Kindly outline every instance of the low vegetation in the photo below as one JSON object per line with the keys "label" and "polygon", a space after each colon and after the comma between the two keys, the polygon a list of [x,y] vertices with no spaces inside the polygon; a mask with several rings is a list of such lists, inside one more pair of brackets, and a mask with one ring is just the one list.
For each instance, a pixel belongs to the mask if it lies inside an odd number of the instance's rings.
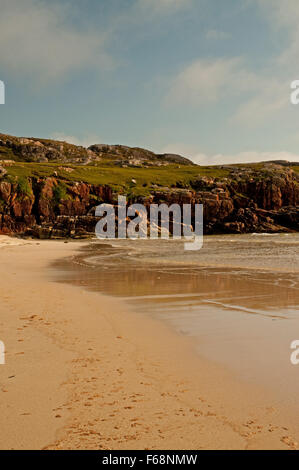
{"label": "low vegetation", "polygon": [[190,187],[193,180],[200,176],[215,177],[223,178],[229,175],[229,170],[224,168],[170,165],[166,167],[138,168],[125,168],[106,166],[93,166],[71,165],[64,167],[58,164],[52,163],[38,163],[16,162],[5,168],[7,171],[7,178],[14,178],[18,181],[23,181],[28,178],[33,178],[56,177],[66,183],[70,183],[79,181],[95,185],[109,185],[115,190],[128,193],[133,193],[136,195],[147,195],[153,186],[170,187]]}

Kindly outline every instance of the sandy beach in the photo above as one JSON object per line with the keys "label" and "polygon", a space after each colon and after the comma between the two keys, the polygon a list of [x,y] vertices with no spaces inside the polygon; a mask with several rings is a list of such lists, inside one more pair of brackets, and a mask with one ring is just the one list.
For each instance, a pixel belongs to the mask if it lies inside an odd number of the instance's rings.
{"label": "sandy beach", "polygon": [[178,335],[164,324],[149,317],[139,316],[119,300],[70,285],[54,282],[49,274],[49,265],[56,260],[72,256],[89,242],[77,242],[21,240],[1,236],[0,245],[1,294],[0,339],[6,346],[5,365],[0,365],[0,449],[296,449],[298,445],[299,431],[290,421],[285,410],[274,405],[264,389],[243,383],[226,369],[197,355],[190,339]]}

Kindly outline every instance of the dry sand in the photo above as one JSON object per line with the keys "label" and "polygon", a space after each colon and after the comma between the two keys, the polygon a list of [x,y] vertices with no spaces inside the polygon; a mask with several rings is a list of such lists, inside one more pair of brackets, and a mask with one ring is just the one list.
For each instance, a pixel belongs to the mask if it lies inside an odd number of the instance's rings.
{"label": "dry sand", "polygon": [[189,339],[177,335],[166,326],[149,318],[140,317],[116,300],[72,286],[50,281],[48,266],[55,259],[73,255],[82,243],[24,241],[0,237],[0,271],[1,279],[0,338],[6,345],[6,365],[0,365],[0,449],[259,449],[263,448],[286,449],[297,447],[298,430],[290,426],[285,411],[274,406],[265,392],[242,383],[222,368],[197,356]]}

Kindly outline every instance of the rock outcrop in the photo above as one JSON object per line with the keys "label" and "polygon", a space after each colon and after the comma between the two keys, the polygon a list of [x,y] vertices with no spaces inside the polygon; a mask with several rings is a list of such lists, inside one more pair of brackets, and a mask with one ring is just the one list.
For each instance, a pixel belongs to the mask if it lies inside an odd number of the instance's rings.
{"label": "rock outcrop", "polygon": [[[128,203],[138,202],[143,204],[149,209],[151,203],[165,203],[169,205],[176,203],[180,205],[202,203],[204,207],[204,231],[209,234],[218,233],[276,232],[299,231],[299,176],[291,167],[274,164],[265,164],[257,168],[251,167],[230,167],[228,176],[199,176],[191,180],[188,187],[164,187],[153,184],[149,195],[127,196]],[[19,234],[43,238],[62,238],[67,237],[80,238],[94,235],[97,220],[94,215],[95,207],[102,203],[117,204],[117,195],[109,185],[100,185],[83,182],[72,182],[54,177],[32,177],[11,182],[0,177],[0,232],[7,234]]]}
{"label": "rock outcrop", "polygon": [[166,166],[174,163],[182,165],[195,165],[188,159],[178,155],[168,154],[157,154],[145,149],[120,145],[95,144],[88,148],[71,144],[66,142],[47,139],[28,138],[11,136],[4,134],[0,134],[0,159],[6,158],[10,160],[43,163],[51,162],[70,163],[82,165],[95,164],[98,162],[107,161],[113,162],[116,166],[125,167]]}

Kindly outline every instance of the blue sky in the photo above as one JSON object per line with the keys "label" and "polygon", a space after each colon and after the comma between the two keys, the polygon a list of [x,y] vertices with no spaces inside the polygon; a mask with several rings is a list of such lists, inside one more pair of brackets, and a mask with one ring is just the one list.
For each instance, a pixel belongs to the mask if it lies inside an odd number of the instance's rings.
{"label": "blue sky", "polygon": [[299,12],[297,0],[59,0],[0,0],[0,79],[6,83],[6,104],[0,106],[0,132],[23,136],[51,137],[84,145],[95,143],[118,143],[149,148],[157,152],[177,152],[191,157],[199,163],[209,164],[282,158],[299,161],[299,108],[290,104],[290,82],[299,78],[298,60],[299,56]]}

